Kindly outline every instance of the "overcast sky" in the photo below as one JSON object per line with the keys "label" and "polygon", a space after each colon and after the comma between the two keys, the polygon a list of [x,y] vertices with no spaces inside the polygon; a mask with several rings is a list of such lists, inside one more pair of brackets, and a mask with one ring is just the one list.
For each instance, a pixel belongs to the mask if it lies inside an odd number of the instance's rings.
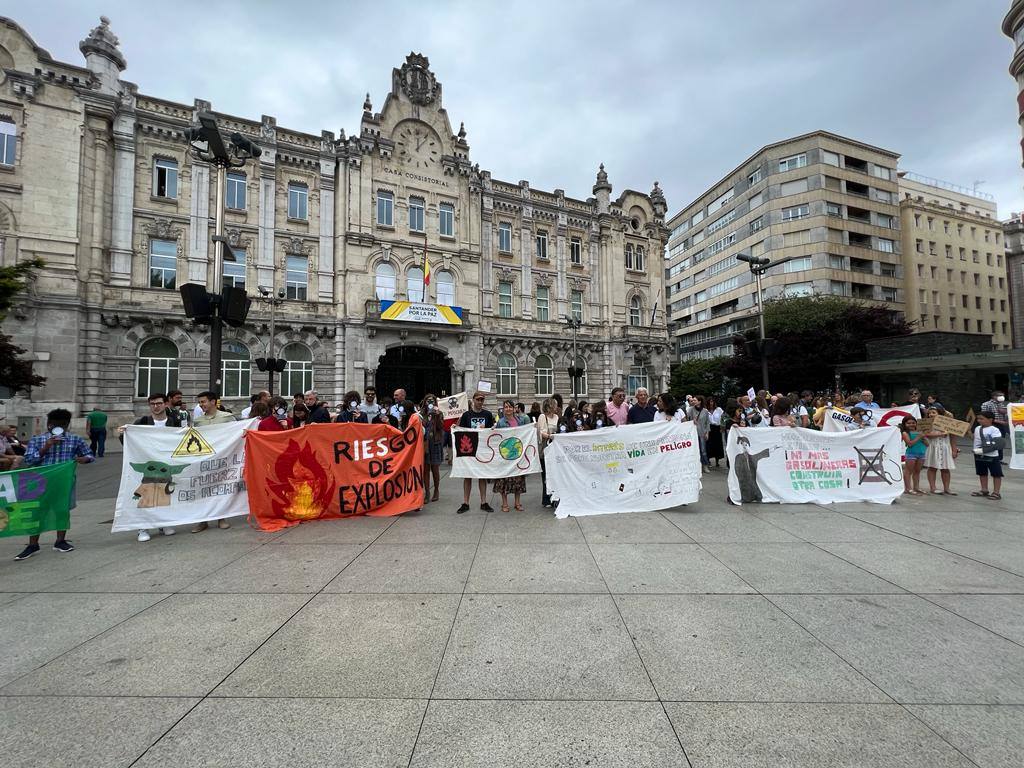
{"label": "overcast sky", "polygon": [[995,196],[1001,218],[1024,209],[1024,185],[1014,83],[1007,71],[1013,44],[999,29],[1010,0],[803,0],[642,3],[606,2],[392,2],[384,3],[176,0],[159,3],[85,0],[44,2],[7,8],[36,42],[58,59],[82,64],[78,43],[105,13],[129,63],[123,77],[138,84],[141,92],[189,104],[197,97],[210,100],[216,110],[254,119],[269,113],[283,126],[315,134],[323,130],[357,132],[366,91],[379,110],[391,85],[391,71],[413,50],[428,55],[454,129],[464,120],[473,160],[502,180],[528,179],[534,187],[588,198],[598,164],[604,161],[616,194],[627,187],[647,192],[659,180],[675,213],[761,146],[820,127],[901,153],[901,168],[981,190]]}

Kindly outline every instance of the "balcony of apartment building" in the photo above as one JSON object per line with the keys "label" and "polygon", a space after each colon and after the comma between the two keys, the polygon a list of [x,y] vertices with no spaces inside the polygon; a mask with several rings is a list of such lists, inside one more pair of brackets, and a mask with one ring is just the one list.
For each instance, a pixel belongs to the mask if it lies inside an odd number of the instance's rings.
{"label": "balcony of apartment building", "polygon": [[869,171],[867,161],[848,155],[844,155],[844,167],[849,170],[867,174]]}
{"label": "balcony of apartment building", "polygon": [[850,231],[848,234],[848,243],[850,246],[870,249],[872,246],[871,236],[867,234]]}
{"label": "balcony of apartment building", "polygon": [[867,199],[870,197],[870,189],[867,184],[846,180],[846,194],[853,196],[861,197]]}
{"label": "balcony of apartment building", "polygon": [[848,220],[870,225],[872,224],[871,215],[871,211],[867,209],[850,205],[847,205],[847,216]]}

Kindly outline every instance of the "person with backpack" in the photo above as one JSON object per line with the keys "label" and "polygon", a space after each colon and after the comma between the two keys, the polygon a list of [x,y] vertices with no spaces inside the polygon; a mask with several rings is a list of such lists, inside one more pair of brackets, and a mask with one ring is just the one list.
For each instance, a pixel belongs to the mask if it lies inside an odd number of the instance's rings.
{"label": "person with backpack", "polygon": [[[1002,432],[995,424],[996,415],[993,411],[985,410],[980,413],[978,418],[979,424],[974,430],[973,449],[975,457],[975,467],[980,483],[980,491],[972,492],[972,496],[997,500],[1001,499],[1000,491],[1003,474],[1000,456],[1004,443]],[[993,491],[989,492],[988,476],[992,477]]]}

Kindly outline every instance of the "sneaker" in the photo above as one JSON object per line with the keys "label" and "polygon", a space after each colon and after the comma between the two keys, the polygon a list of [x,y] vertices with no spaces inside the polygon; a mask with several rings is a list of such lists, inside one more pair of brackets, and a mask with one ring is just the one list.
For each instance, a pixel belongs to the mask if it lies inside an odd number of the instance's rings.
{"label": "sneaker", "polygon": [[140,529],[137,537],[137,541],[142,542],[146,542],[150,540],[151,536],[147,529]]}
{"label": "sneaker", "polygon": [[74,551],[74,547],[71,542],[65,539],[65,540],[56,541],[53,546],[54,550],[64,553],[68,553]]}
{"label": "sneaker", "polygon": [[162,535],[167,536],[173,536],[176,532],[175,528],[170,527],[168,528],[160,528],[159,530]]}
{"label": "sneaker", "polygon": [[231,526],[229,522],[225,519],[220,519],[217,524],[219,529],[229,529]]}
{"label": "sneaker", "polygon": [[192,533],[196,533],[204,531],[209,527],[207,522],[200,522],[193,527],[191,531]]}
{"label": "sneaker", "polygon": [[480,506],[481,511],[488,512],[488,513],[493,512],[493,508],[487,502],[483,502]]}
{"label": "sneaker", "polygon": [[15,561],[19,561],[27,559],[40,551],[39,545],[35,544],[30,544],[18,555],[14,559]]}
{"label": "sneaker", "polygon": [[462,503],[457,510],[457,514],[462,514],[470,510],[470,506],[466,503]]}

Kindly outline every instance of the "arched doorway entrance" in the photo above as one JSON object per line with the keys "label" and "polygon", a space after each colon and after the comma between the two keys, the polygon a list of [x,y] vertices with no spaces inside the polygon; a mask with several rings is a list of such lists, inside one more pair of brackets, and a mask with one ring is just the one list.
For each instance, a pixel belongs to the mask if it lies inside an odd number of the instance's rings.
{"label": "arched doorway entrance", "polygon": [[379,358],[375,379],[375,385],[380,397],[390,397],[396,388],[404,388],[412,401],[419,402],[428,392],[442,397],[451,394],[452,378],[451,364],[445,352],[425,347],[411,346],[402,346],[392,348]]}

